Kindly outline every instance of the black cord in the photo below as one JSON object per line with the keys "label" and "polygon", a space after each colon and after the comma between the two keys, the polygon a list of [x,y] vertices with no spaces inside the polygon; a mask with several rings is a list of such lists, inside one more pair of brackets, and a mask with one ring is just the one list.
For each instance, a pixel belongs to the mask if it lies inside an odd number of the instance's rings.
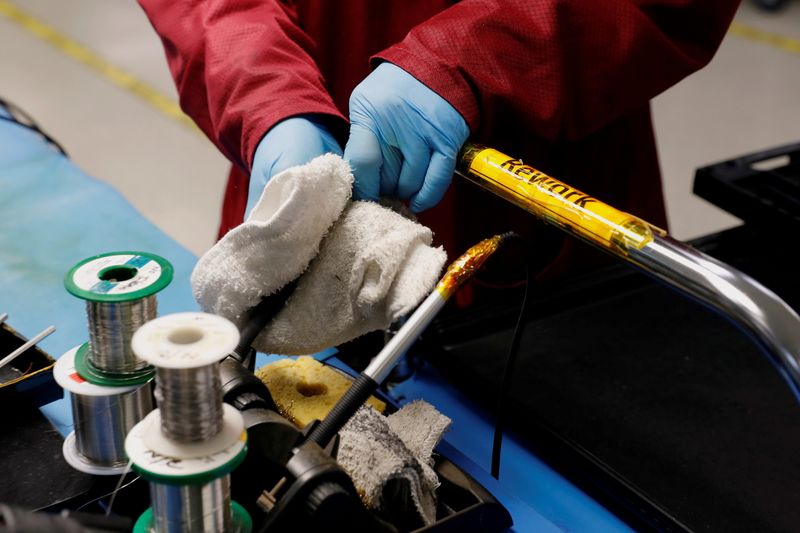
{"label": "black cord", "polygon": [[29,114],[14,104],[0,97],[0,106],[6,110],[9,116],[0,115],[0,120],[7,121],[28,129],[38,134],[59,151],[63,156],[68,157],[67,153],[61,145],[52,137],[41,129],[41,128]]}
{"label": "black cord", "polygon": [[263,298],[258,304],[248,311],[249,315],[240,332],[240,340],[232,355],[238,362],[243,363],[254,341],[271,320],[283,309],[288,299],[293,294],[299,279],[295,279],[274,293]]}
{"label": "black cord", "polygon": [[[510,392],[512,374],[519,351],[519,347],[524,330],[525,319],[528,309],[529,297],[533,276],[534,265],[527,248],[525,255],[526,271],[526,282],[522,302],[507,355],[499,390],[495,414],[495,426],[493,440],[491,460],[491,474],[495,479],[499,478],[503,430],[505,421],[504,414]],[[520,241],[525,242],[521,237],[515,235]]]}

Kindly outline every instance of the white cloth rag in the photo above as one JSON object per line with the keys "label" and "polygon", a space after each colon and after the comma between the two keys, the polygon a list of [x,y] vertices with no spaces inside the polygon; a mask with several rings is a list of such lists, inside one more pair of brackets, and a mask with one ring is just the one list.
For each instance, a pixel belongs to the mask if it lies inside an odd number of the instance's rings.
{"label": "white cloth rag", "polygon": [[348,164],[335,154],[327,154],[316,158],[306,165],[290,168],[273,177],[264,188],[261,198],[244,223],[231,230],[200,258],[193,271],[191,281],[195,298],[204,311],[223,316],[240,325],[243,313],[258,304],[263,297],[271,294],[302,274],[319,251],[320,242],[333,223],[338,219],[350,198],[353,178]]}
{"label": "white cloth rag", "polygon": [[433,289],[446,258],[443,248],[432,248],[432,231],[390,209],[371,202],[348,202],[352,180],[349,165],[337,155],[329,154],[315,159],[306,165],[291,168],[276,176],[269,182],[247,221],[230,232],[200,259],[192,275],[193,291],[203,310],[224,316],[241,326],[247,311],[261,300],[300,276],[297,286],[283,309],[254,341],[253,347],[265,353],[308,354],[343,343],[370,331],[386,328],[396,319],[408,313]]}

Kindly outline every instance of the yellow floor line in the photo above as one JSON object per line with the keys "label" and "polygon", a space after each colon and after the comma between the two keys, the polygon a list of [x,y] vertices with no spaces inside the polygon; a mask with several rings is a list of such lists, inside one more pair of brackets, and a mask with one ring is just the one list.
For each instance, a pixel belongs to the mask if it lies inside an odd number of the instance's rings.
{"label": "yellow floor line", "polygon": [[202,135],[191,119],[183,113],[178,104],[148,84],[122,69],[106,61],[84,46],[34,16],[19,8],[7,0],[0,0],[0,14],[13,24],[52,46],[65,55],[86,66],[101,77],[114,85],[131,93],[141,99],[158,112],[170,119],[176,121]]}
{"label": "yellow floor line", "polygon": [[735,36],[759,43],[765,44],[777,49],[794,54],[800,54],[800,40],[761,30],[752,26],[738,22],[733,22],[730,28],[730,33]]}

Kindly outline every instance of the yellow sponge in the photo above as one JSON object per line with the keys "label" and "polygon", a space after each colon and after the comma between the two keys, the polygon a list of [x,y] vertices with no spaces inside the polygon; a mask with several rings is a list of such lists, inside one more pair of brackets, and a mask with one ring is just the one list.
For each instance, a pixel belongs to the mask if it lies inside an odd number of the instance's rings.
{"label": "yellow sponge", "polygon": [[[351,385],[352,379],[341,372],[323,364],[308,356],[282,359],[264,366],[257,370],[256,374],[267,386],[280,413],[299,427],[304,427],[315,419],[322,420]],[[371,396],[367,402],[380,412],[384,411],[386,407],[385,403]]]}

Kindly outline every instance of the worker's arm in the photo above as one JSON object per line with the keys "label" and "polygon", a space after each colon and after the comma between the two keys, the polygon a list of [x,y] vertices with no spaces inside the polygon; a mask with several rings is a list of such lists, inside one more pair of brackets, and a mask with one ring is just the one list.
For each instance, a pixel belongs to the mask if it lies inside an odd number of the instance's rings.
{"label": "worker's arm", "polygon": [[354,194],[368,199],[387,194],[410,200],[411,209],[419,212],[440,202],[450,184],[458,150],[471,132],[475,139],[490,138],[513,115],[516,123],[526,122],[541,139],[576,140],[645,105],[651,98],[707,63],[718,47],[738,4],[738,0],[546,0],[532,1],[463,0],[413,29],[402,42],[373,57],[373,62],[393,62],[392,69],[380,66],[354,90],[350,103],[351,133],[345,151],[355,174]]}
{"label": "worker's arm", "polygon": [[[164,44],[170,69],[177,85],[182,108],[229,159],[244,169],[250,170],[260,141],[273,126],[290,117],[309,114],[312,121],[300,127],[322,126],[312,140],[323,146],[330,144],[325,130],[345,129],[348,125],[334,105],[324,86],[324,81],[310,54],[313,42],[297,25],[295,12],[288,2],[273,0],[208,1],[192,0],[139,0]],[[282,159],[294,161],[295,157],[264,151],[264,173]]]}
{"label": "worker's arm", "polygon": [[448,101],[465,118],[473,134],[493,131],[510,112],[524,118],[543,139],[579,139],[647,103],[650,99],[709,62],[723,38],[738,5],[739,0],[547,0],[531,1],[463,0],[412,30],[403,41],[378,54],[372,61],[386,60],[399,66]]}

